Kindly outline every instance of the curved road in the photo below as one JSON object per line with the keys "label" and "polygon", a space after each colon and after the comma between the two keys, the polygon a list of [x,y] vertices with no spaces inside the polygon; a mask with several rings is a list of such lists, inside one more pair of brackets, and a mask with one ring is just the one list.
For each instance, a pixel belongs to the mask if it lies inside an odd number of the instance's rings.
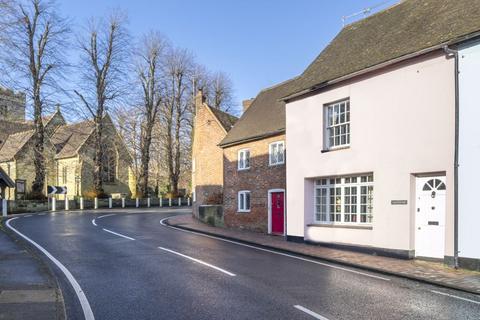
{"label": "curved road", "polygon": [[10,219],[8,225],[35,242],[58,277],[63,294],[69,319],[210,319],[447,319],[480,319],[480,297],[407,280],[363,271],[262,249],[176,229],[162,225],[160,220],[173,215],[191,213],[186,209],[105,210],[65,213],[53,213]]}

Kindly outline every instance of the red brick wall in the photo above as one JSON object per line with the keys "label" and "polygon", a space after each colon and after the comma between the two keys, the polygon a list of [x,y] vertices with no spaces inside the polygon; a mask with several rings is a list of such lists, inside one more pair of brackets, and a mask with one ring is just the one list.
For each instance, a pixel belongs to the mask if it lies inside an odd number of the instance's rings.
{"label": "red brick wall", "polygon": [[[223,163],[224,169],[224,194],[223,198],[224,206],[225,224],[230,227],[248,229],[263,232],[268,232],[268,190],[273,189],[286,189],[286,164],[271,166],[269,164],[269,144],[278,141],[285,141],[285,135],[279,135],[273,137],[224,148],[223,153],[224,159]],[[238,206],[238,192],[242,190],[249,190],[251,199],[251,211],[248,213],[241,213],[237,212]],[[246,148],[250,149],[250,169],[239,171],[237,168],[237,163],[238,151]]]}

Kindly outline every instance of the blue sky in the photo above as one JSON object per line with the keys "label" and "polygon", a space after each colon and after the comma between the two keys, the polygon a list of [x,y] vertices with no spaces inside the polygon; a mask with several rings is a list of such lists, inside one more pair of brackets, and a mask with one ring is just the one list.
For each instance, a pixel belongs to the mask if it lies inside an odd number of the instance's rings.
{"label": "blue sky", "polygon": [[188,0],[81,0],[59,0],[61,13],[74,20],[74,24],[82,24],[88,17],[105,15],[111,8],[120,8],[128,13],[130,30],[135,37],[154,29],[166,35],[174,44],[192,50],[198,61],[214,71],[219,70],[226,72],[233,79],[236,101],[240,101],[255,96],[261,89],[283,81],[300,74],[342,28],[341,17],[360,11],[364,8],[378,4],[383,0],[298,0],[294,1],[278,0],[204,0],[200,1]]}

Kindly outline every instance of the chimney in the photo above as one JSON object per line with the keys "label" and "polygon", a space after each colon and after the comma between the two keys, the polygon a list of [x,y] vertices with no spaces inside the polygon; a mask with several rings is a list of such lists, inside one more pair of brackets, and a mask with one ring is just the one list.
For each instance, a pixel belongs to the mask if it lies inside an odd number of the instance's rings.
{"label": "chimney", "polygon": [[255,98],[250,98],[252,99],[243,100],[242,102],[243,108],[243,112],[244,112],[249,108],[252,103],[254,99]]}
{"label": "chimney", "polygon": [[200,89],[199,88],[195,97],[195,108],[197,109],[201,107],[205,101],[205,96],[203,95],[203,91]]}

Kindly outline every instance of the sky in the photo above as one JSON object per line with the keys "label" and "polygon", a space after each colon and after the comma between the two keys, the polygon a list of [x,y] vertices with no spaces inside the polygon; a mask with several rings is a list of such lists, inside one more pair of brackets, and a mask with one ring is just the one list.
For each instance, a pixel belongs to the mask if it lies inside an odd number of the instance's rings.
{"label": "sky", "polygon": [[[236,102],[240,105],[241,101],[256,96],[260,90],[284,81],[300,74],[314,59],[342,28],[342,17],[382,3],[382,0],[211,0],[188,0],[58,0],[60,12],[72,20],[75,25],[81,25],[90,17],[106,15],[110,10],[119,8],[128,15],[130,33],[136,37],[152,30],[158,31],[166,36],[176,45],[190,50],[195,56],[197,61],[213,71],[222,71],[229,75],[233,82]],[[388,5],[395,4],[391,0]],[[355,18],[347,21],[352,22]],[[363,17],[359,15],[356,19]]]}

